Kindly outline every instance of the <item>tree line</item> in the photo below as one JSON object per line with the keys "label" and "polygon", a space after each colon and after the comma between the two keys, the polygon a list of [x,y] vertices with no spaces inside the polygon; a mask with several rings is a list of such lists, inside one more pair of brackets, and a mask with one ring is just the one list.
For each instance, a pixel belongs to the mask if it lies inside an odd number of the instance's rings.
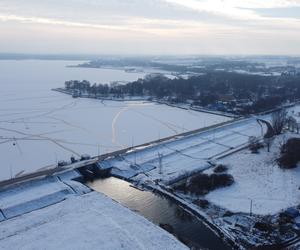
{"label": "tree line", "polygon": [[215,71],[191,77],[187,79],[181,78],[170,79],[161,74],[156,74],[148,75],[144,78],[125,84],[111,83],[113,84],[92,84],[88,81],[83,81],[73,80],[64,82],[66,90],[76,90],[94,96],[112,96],[120,98],[127,96],[145,96],[157,99],[166,99],[173,102],[185,102],[190,99],[194,104],[203,106],[212,105],[222,101],[227,103],[232,106],[242,102],[250,102],[253,104],[244,107],[244,113],[250,113],[262,111],[275,107],[285,101],[294,101],[300,98],[300,76],[267,76],[243,74],[228,72],[217,72]]}

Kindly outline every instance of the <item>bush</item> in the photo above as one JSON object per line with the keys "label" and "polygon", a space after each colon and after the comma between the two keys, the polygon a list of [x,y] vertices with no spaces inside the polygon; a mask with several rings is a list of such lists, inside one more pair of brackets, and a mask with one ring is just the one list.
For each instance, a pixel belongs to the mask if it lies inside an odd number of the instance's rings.
{"label": "bush", "polygon": [[209,202],[205,199],[200,199],[193,201],[194,204],[204,209],[208,208],[209,204]]}
{"label": "bush", "polygon": [[279,225],[285,225],[292,222],[293,220],[292,218],[288,216],[284,213],[280,213],[279,215],[278,222]]}
{"label": "bush", "polygon": [[228,169],[228,167],[224,165],[220,164],[221,165],[217,165],[214,169],[214,171],[213,169],[214,173],[222,173],[227,171]]}
{"label": "bush", "polygon": [[287,169],[289,169],[297,167],[297,164],[300,160],[300,153],[299,155],[300,149],[300,138],[290,138],[281,148],[281,155],[279,159],[278,160],[280,167]]}
{"label": "bush", "polygon": [[176,187],[176,190],[184,191],[186,194],[186,192],[190,192],[199,195],[204,195],[208,193],[209,191],[222,187],[229,186],[234,183],[234,179],[231,175],[223,173],[224,174],[214,174],[210,175],[201,173],[203,174],[198,174],[198,175],[191,178],[189,182]]}
{"label": "bush", "polygon": [[253,136],[252,135],[249,139],[249,148],[251,152],[256,154],[256,152],[257,154],[259,149],[264,147],[262,143],[261,143],[257,137]]}
{"label": "bush", "polygon": [[234,181],[233,176],[232,176],[228,174],[213,174],[209,177],[211,177],[212,183],[212,189],[218,188],[219,187],[223,187],[232,185]]}
{"label": "bush", "polygon": [[272,232],[273,228],[271,224],[264,222],[256,222],[254,226],[254,228],[255,228],[261,231],[268,232]]}

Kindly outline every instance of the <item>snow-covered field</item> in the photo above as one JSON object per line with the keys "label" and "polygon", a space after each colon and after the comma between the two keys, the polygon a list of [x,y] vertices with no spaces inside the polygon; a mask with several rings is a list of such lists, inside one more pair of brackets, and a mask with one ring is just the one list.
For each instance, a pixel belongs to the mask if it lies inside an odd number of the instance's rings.
{"label": "snow-covered field", "polygon": [[60,160],[69,160],[72,155],[78,157],[82,154],[86,153],[94,156],[126,147],[143,143],[179,133],[227,121],[230,118],[193,111],[189,111],[157,104],[138,102],[117,102],[86,99],[74,99],[67,95],[51,91],[50,88],[62,87],[65,80],[76,79],[80,80],[85,79],[95,82],[108,82],[118,80],[134,80],[144,75],[137,73],[126,73],[122,71],[107,69],[66,68],[65,65],[73,65],[78,62],[46,61],[0,61],[0,144],[1,166],[0,180],[6,179],[43,168],[52,166]]}
{"label": "snow-covered field", "polygon": [[145,219],[100,193],[92,192],[89,188],[62,175],[60,178],[54,177],[24,183],[0,192],[0,249],[6,250],[17,249],[118,249],[187,249],[184,245],[177,241],[175,237]]}
{"label": "snow-covered field", "polygon": [[259,154],[251,154],[249,150],[242,151],[227,157],[219,162],[229,167],[228,173],[234,177],[235,183],[231,186],[213,191],[206,196],[207,199],[220,206],[235,212],[242,212],[249,213],[252,199],[253,211],[254,214],[274,214],[285,208],[298,205],[300,200],[300,167],[293,169],[289,169],[285,170],[280,168],[276,162],[279,155],[279,145],[284,141],[284,137],[288,138],[290,135],[282,135],[275,140],[271,148],[271,153],[265,149],[261,149]]}

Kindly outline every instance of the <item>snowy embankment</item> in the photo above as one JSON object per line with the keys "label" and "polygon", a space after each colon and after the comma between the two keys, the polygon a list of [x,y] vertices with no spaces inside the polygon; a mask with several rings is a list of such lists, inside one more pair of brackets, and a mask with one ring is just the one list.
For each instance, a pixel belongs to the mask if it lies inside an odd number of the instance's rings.
{"label": "snowy embankment", "polygon": [[0,209],[3,219],[9,219],[25,213],[26,213],[60,202],[65,199],[71,196],[84,194],[90,192],[90,189],[82,185],[79,187],[77,182],[70,180],[67,177],[64,181],[64,175],[62,175],[62,179],[58,176],[49,177],[38,180],[34,180],[12,186],[0,191]]}
{"label": "snowy embankment", "polygon": [[104,195],[94,192],[78,182],[71,181],[67,175],[63,176],[43,179],[22,184],[5,190],[0,193],[0,201],[2,212],[0,215],[0,226],[0,249],[91,249],[95,248],[110,249],[188,249],[174,237],[162,229],[117,203]]}
{"label": "snowy embankment", "polygon": [[274,214],[285,208],[298,205],[300,200],[300,168],[292,169],[283,169],[279,167],[276,161],[280,154],[280,145],[289,137],[300,136],[293,134],[286,134],[276,137],[269,153],[265,148],[260,150],[259,154],[252,154],[249,150],[245,150],[232,155],[225,158],[218,162],[229,167],[228,173],[234,177],[235,182],[232,186],[216,190],[208,194],[206,198],[215,204],[234,212],[242,212],[249,213],[252,200],[252,209],[253,213],[262,215],[269,214]]}
{"label": "snowy embankment", "polygon": [[[246,146],[250,136],[262,137],[262,130],[255,117],[246,119],[205,131],[188,136],[168,141],[163,143],[121,156],[104,161],[100,163],[100,168],[112,168],[112,174],[125,178],[132,178],[137,181],[141,181],[145,182],[150,181],[161,180],[167,183],[175,180],[181,176],[191,173],[203,170],[210,167],[209,161],[213,161],[220,156],[227,153],[232,152]],[[270,118],[265,116],[261,118]]]}

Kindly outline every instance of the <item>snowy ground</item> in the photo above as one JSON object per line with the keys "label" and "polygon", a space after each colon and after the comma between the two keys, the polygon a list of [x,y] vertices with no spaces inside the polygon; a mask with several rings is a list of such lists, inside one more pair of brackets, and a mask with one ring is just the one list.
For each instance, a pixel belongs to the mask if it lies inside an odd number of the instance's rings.
{"label": "snowy ground", "polygon": [[279,153],[279,144],[291,135],[283,135],[275,140],[270,153],[265,149],[260,150],[260,154],[251,154],[249,150],[245,150],[227,157],[219,162],[229,167],[229,173],[235,178],[235,183],[229,187],[216,190],[208,194],[206,198],[216,204],[235,212],[242,212],[249,213],[251,200],[253,204],[253,213],[262,215],[267,214],[273,214],[278,212],[282,209],[292,206],[298,205],[300,200],[300,168],[284,170],[280,168],[275,161],[278,157]]}
{"label": "snowy ground", "polygon": [[86,153],[93,156],[117,150],[126,147],[140,144],[160,138],[230,120],[230,118],[193,111],[189,111],[151,103],[135,102],[117,102],[86,99],[74,99],[67,95],[51,91],[50,88],[63,87],[64,80],[76,79],[80,80],[85,79],[92,81],[105,82],[116,80],[133,80],[143,76],[142,74],[128,73],[116,70],[100,69],[65,68],[64,65],[75,64],[75,62],[35,61],[0,61],[0,144],[1,166],[0,180],[6,179],[43,168],[52,166],[60,160],[69,160],[72,155],[78,157],[82,154]]}
{"label": "snowy ground", "polygon": [[[7,199],[14,203],[18,202],[20,197],[22,201],[23,214],[19,209],[21,215],[0,222],[0,249],[79,249],[188,249],[167,232],[151,223],[144,218],[135,214],[128,209],[123,207],[109,198],[101,194],[95,192],[79,195],[66,195],[62,200],[57,190],[64,191],[65,194],[71,192],[70,190],[66,191],[66,187],[63,188],[63,184],[56,180],[51,184],[47,181],[42,180],[37,183],[30,183],[13,189],[8,190],[0,195],[0,205],[4,199],[8,203]],[[57,199],[52,199],[50,204],[47,198],[48,204],[39,204],[42,198],[48,197],[51,192]],[[28,214],[28,206],[32,208]],[[79,187],[82,192],[85,188]]]}

